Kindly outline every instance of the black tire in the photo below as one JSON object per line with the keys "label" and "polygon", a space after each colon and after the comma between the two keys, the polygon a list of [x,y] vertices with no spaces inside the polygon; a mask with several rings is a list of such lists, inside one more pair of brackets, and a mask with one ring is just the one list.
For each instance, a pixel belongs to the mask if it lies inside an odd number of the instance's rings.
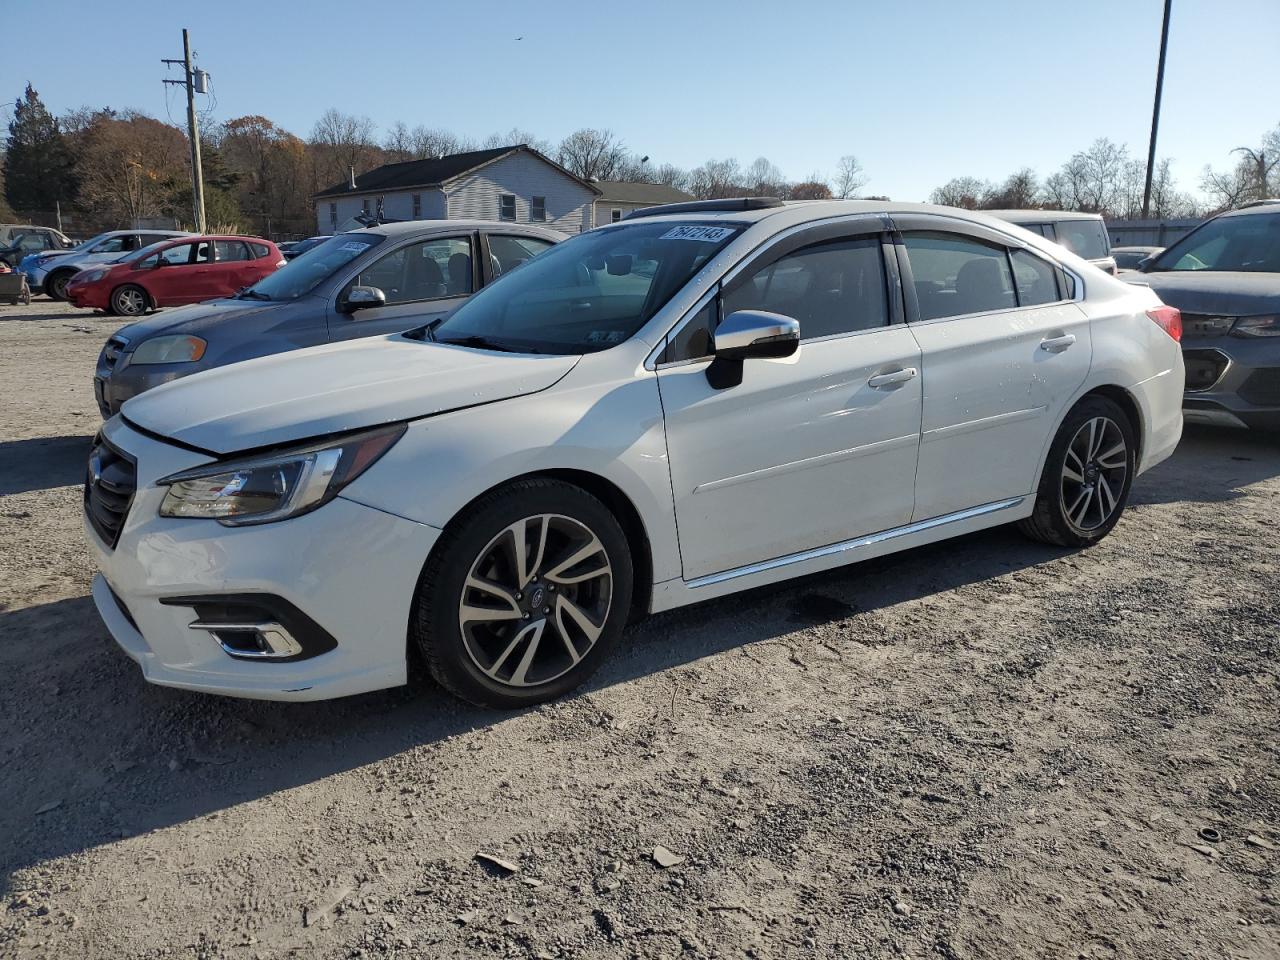
{"label": "black tire", "polygon": [[74,271],[68,270],[53,271],[47,275],[44,285],[44,292],[54,301],[63,302],[67,300],[66,288],[74,275]]}
{"label": "black tire", "polygon": [[[1124,512],[1135,471],[1137,445],[1135,428],[1124,409],[1108,398],[1094,395],[1084,398],[1069,412],[1053,441],[1042,474],[1032,515],[1018,522],[1019,530],[1032,539],[1059,546],[1086,547],[1098,542],[1110,532]],[[1115,432],[1104,425],[1096,456],[1081,460],[1080,452],[1088,449],[1090,423],[1113,423]],[[1117,467],[1102,467],[1098,461],[1120,464],[1119,454],[1107,459],[1104,455],[1122,438],[1124,443],[1122,480]],[[1083,469],[1080,483],[1074,481],[1077,462]],[[1103,515],[1108,503],[1112,509]]]}
{"label": "black tire", "polygon": [[145,289],[133,284],[124,284],[113,291],[110,297],[110,312],[116,315],[127,316],[143,316],[152,306],[150,298]]}
{"label": "black tire", "polygon": [[[540,478],[516,482],[484,496],[444,531],[420,577],[411,620],[411,637],[435,681],[460,698],[485,708],[521,708],[554,699],[581,685],[597,669],[615,645],[626,624],[633,591],[633,567],[626,537],[615,516],[601,501],[577,486],[557,480]],[[541,532],[542,545],[525,554],[534,573],[524,592],[509,591],[520,602],[511,609],[525,609],[536,600],[537,607],[493,624],[464,620],[466,612],[481,606],[489,610],[489,593],[469,586],[473,569],[514,544],[504,539],[512,527],[527,520],[548,525],[529,529]],[[585,607],[594,602],[601,619],[590,624],[599,634],[594,640],[557,605],[571,600]],[[563,569],[554,562],[576,554],[577,546],[554,522],[573,534],[582,530],[596,538],[584,548],[593,551],[585,561]],[[608,570],[583,584],[553,581],[557,573],[577,571],[598,561]],[[526,658],[533,664],[519,677],[525,651],[537,646],[545,632],[550,645]],[[569,646],[581,656],[557,674],[562,662],[542,667],[542,661],[566,660]],[[544,623],[534,639],[521,641],[515,636],[537,627],[538,619]],[[479,662],[501,649],[508,652],[492,658],[488,674]],[[518,685],[542,669],[548,679]],[[485,574],[485,581],[501,581],[498,574]],[[603,599],[605,577],[608,582],[608,599]],[[563,636],[561,621],[573,639]],[[510,666],[511,677],[498,676]],[[560,582],[562,598],[553,594]],[[539,611],[544,599],[551,605]]]}

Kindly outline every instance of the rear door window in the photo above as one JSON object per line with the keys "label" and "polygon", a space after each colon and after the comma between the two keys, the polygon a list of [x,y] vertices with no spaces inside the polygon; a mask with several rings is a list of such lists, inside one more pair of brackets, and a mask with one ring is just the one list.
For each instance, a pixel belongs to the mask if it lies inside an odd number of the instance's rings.
{"label": "rear door window", "polygon": [[1019,306],[1029,306],[1052,303],[1062,299],[1059,290],[1057,269],[1052,265],[1038,256],[1021,249],[1013,249],[1010,254],[1017,291]]}
{"label": "rear door window", "polygon": [[216,259],[220,262],[239,262],[251,259],[246,245],[239,241],[221,241],[215,241]]}
{"label": "rear door window", "polygon": [[922,231],[905,233],[903,243],[907,251],[921,320],[930,320],[1012,308],[1018,306],[1006,248],[963,235]]}

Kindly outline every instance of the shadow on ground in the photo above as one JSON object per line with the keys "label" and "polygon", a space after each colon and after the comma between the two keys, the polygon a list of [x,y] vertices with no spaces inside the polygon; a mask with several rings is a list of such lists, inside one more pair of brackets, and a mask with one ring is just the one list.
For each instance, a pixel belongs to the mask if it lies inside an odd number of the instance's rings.
{"label": "shadow on ground", "polygon": [[[0,613],[0,802],[0,870],[7,890],[13,871],[223,810],[499,722],[509,714],[464,706],[423,680],[405,688],[329,702],[289,704],[212,697],[145,685],[136,666],[115,648],[86,596]],[[829,623],[1051,561],[1069,552],[1037,545],[1006,526],[648,619],[626,631],[622,652],[611,659],[581,695],[789,634],[804,626]],[[1134,498],[1137,504],[1190,500],[1213,502],[1241,495],[1240,486],[1280,474],[1280,449],[1272,442],[1242,434],[1189,435],[1172,462],[1138,481]],[[60,457],[70,478],[72,453],[88,438],[51,440]],[[63,470],[31,465],[30,476],[63,481]],[[857,656],[856,629],[836,640]]]}
{"label": "shadow on ground", "polygon": [[15,440],[0,442],[0,496],[83,483],[92,436],[83,435]]}

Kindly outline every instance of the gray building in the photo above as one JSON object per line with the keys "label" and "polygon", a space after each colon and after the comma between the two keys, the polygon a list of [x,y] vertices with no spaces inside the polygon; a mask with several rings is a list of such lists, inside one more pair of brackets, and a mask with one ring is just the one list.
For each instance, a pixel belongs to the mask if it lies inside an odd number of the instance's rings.
{"label": "gray building", "polygon": [[669,185],[621,181],[594,181],[594,186],[601,192],[594,202],[593,226],[600,226],[619,221],[634,210],[661,204],[689,201],[695,199],[690,195]]}
{"label": "gray building", "polygon": [[601,190],[524,144],[384,165],[315,194],[318,233],[334,233],[361,212],[392,220],[441,219],[479,219],[539,224],[571,235],[593,227],[593,204]]}

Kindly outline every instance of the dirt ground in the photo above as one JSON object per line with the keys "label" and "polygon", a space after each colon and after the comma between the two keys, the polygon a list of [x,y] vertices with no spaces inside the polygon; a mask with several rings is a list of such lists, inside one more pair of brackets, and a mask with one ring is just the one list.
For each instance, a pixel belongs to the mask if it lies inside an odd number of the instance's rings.
{"label": "dirt ground", "polygon": [[87,445],[99,422],[89,384],[93,359],[115,322],[37,304],[0,310],[0,957],[613,957],[1280,958],[1280,764],[1280,442],[1242,433],[1189,431],[1175,457],[1138,481],[1128,515],[1109,539],[1086,553],[1045,548],[1004,528],[650,620],[630,629],[624,647],[580,696],[511,715],[462,706],[427,684],[330,703],[295,705],[231,700],[150,687],[104,631],[87,596],[91,570],[81,531],[79,487]]}

